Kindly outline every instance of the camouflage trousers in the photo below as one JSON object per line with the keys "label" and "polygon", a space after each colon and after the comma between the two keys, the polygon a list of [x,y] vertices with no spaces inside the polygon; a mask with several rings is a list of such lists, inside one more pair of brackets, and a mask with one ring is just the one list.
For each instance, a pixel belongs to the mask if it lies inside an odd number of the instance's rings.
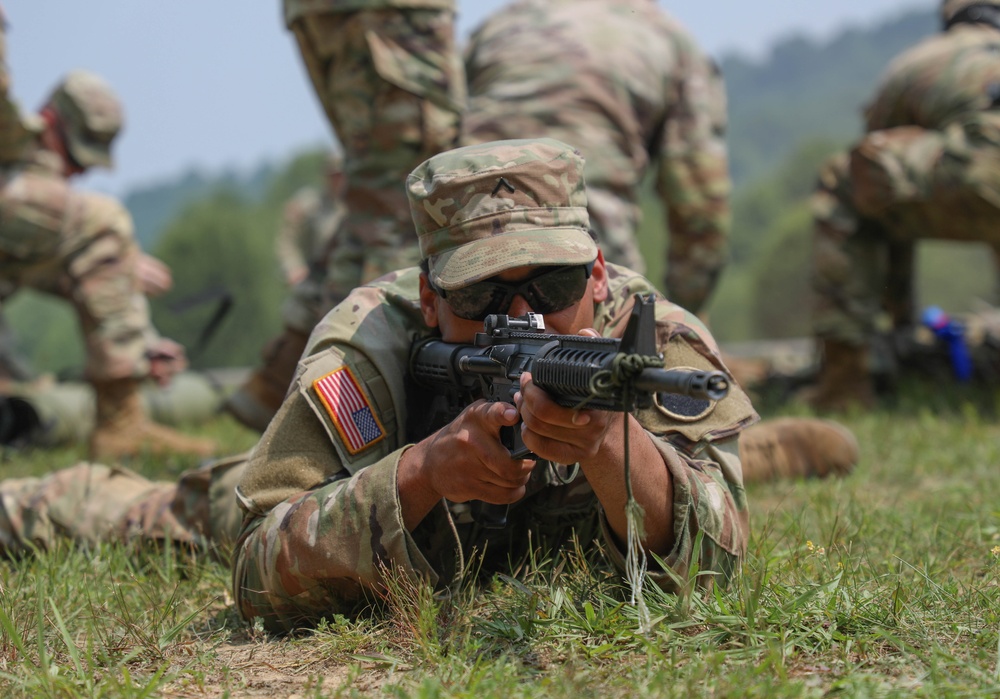
{"label": "camouflage trousers", "polygon": [[876,331],[911,323],[914,309],[913,284],[915,243],[927,239],[985,242],[1000,255],[1000,115],[987,114],[972,122],[937,132],[915,127],[899,127],[870,133],[848,153],[837,154],[824,165],[812,203],[814,220],[812,275],[815,294],[813,325],[816,335],[858,345],[868,344]]}
{"label": "camouflage trousers", "polygon": [[313,86],[344,152],[346,181],[345,200],[348,211],[338,235],[338,244],[328,260],[327,309],[338,303],[352,288],[400,267],[408,266],[418,259],[417,244],[405,191],[405,178],[422,161],[457,144],[461,116],[465,103],[465,74],[454,39],[453,13],[434,9],[385,9],[306,14],[291,26]]}
{"label": "camouflage trousers", "polygon": [[136,267],[141,252],[133,233],[132,217],[117,200],[99,194],[65,191],[55,192],[65,201],[65,211],[54,217],[51,207],[53,180],[26,172],[0,185],[0,212],[5,222],[0,228],[0,280],[12,288],[27,287],[63,298],[74,306],[83,334],[86,353],[85,373],[88,379],[102,381],[147,376],[149,369],[146,351],[156,335],[151,323],[147,300],[140,290]]}
{"label": "camouflage trousers", "polygon": [[218,554],[228,550],[238,535],[242,519],[234,491],[244,470],[245,454],[206,464],[202,467],[185,472],[177,482],[154,482],[124,468],[83,462],[39,478],[6,479],[0,482],[0,552],[11,555],[50,549],[61,539],[84,545],[106,542],[149,543],[170,541]]}

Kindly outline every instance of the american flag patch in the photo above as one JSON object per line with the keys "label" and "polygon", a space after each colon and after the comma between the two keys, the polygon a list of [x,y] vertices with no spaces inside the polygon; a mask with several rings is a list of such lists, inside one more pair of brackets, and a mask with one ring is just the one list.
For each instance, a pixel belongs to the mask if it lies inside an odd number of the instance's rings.
{"label": "american flag patch", "polygon": [[347,449],[352,455],[377,442],[385,436],[384,430],[362,390],[348,367],[342,367],[312,382],[313,387],[337,429]]}

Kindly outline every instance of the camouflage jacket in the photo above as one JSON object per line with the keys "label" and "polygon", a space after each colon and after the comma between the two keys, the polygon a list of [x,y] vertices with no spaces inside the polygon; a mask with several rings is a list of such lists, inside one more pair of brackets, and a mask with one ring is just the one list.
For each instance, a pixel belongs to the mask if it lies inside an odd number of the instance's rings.
{"label": "camouflage jacket", "polygon": [[941,129],[952,124],[964,125],[984,118],[996,122],[1000,115],[1000,31],[983,25],[958,24],[946,32],[931,36],[901,54],[890,63],[865,114],[867,131],[871,131],[902,126],[918,126],[929,129]]}
{"label": "camouflage jacket", "polygon": [[324,264],[331,240],[347,212],[342,203],[327,195],[325,187],[305,187],[297,192],[284,207],[282,224],[275,242],[276,253],[283,272],[286,276],[298,268],[306,268],[313,264]]}
{"label": "camouflage jacket", "polygon": [[[699,49],[691,34],[650,0],[521,0],[498,11],[473,33],[465,55],[470,104],[463,128],[468,142],[547,136],[579,148],[586,160],[585,173],[593,223],[608,257],[607,231],[619,225],[615,218],[628,218],[629,235],[634,236],[638,225],[641,184],[652,168],[671,237],[671,265],[693,265],[712,279],[695,282],[711,286],[725,260],[725,247],[730,224],[729,196],[731,187],[725,138],[727,124],[725,88],[716,64]],[[672,288],[668,277],[667,297],[690,310],[696,310],[710,291]],[[623,202],[613,214],[601,215],[599,196]],[[609,260],[642,269],[633,261],[608,256]]]}
{"label": "camouflage jacket", "polygon": [[[411,533],[403,526],[396,487],[397,462],[409,443],[426,435],[408,434],[411,421],[427,411],[430,397],[407,384],[407,366],[412,341],[431,333],[423,324],[418,305],[418,269],[412,268],[357,289],[316,327],[289,396],[252,453],[237,494],[247,514],[233,576],[237,594],[245,618],[260,616],[292,629],[292,618],[348,609],[381,580],[383,564],[445,587],[462,578],[470,552],[486,550],[484,573],[502,567],[529,545],[553,548],[574,532],[585,545],[602,537],[612,561],[624,565],[624,552],[608,531],[596,499],[584,476],[539,461],[525,498],[511,506],[507,529],[492,533],[472,520],[468,505],[443,502]],[[740,431],[758,419],[746,395],[736,385],[728,397],[683,417],[669,406],[643,411],[636,416],[651,434],[673,478],[676,543],[664,561],[684,579],[697,537],[701,533],[700,567],[729,576],[746,547],[749,520],[736,441]],[[713,338],[694,316],[661,298],[656,307],[658,344],[671,366],[724,369]],[[646,278],[609,264],[609,297],[596,308],[595,327],[606,336],[621,336],[634,293],[654,290]],[[329,401],[331,380],[350,391],[357,402],[349,413]],[[285,516],[293,516],[309,528],[294,532]],[[665,588],[672,585],[669,575],[660,570],[653,575]],[[256,534],[256,545],[245,544]]]}
{"label": "camouflage jacket", "polygon": [[360,10],[403,9],[437,9],[455,12],[455,0],[283,0],[283,12],[286,24],[289,27],[296,19],[306,14],[336,12],[348,12]]}

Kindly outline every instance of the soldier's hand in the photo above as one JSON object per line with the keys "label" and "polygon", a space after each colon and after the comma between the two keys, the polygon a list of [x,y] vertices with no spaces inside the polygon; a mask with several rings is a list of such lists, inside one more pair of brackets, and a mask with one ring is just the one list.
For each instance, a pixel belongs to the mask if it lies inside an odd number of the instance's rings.
{"label": "soldier's hand", "polygon": [[169,384],[175,374],[185,370],[188,365],[185,351],[183,346],[167,338],[160,338],[148,348],[146,354],[150,367],[149,376],[161,386],[165,386]]}
{"label": "soldier's hand", "polygon": [[525,493],[525,487],[534,465],[534,460],[513,459],[499,440],[500,427],[516,425],[518,417],[514,406],[502,402],[490,403],[480,400],[467,407],[456,419],[427,439],[430,457],[427,474],[433,489],[454,503],[476,500],[497,504],[508,504],[521,498]]}
{"label": "soldier's hand", "polygon": [[523,421],[522,438],[524,445],[539,457],[556,463],[569,464],[587,461],[595,456],[602,445],[616,415],[621,418],[620,414],[601,410],[574,409],[561,406],[552,400],[548,393],[533,383],[530,373],[526,372],[521,377],[520,391],[515,396],[515,401]]}
{"label": "soldier's hand", "polygon": [[159,259],[145,253],[140,253],[136,266],[136,270],[142,293],[148,296],[158,296],[170,290],[173,284],[172,273],[169,267]]}

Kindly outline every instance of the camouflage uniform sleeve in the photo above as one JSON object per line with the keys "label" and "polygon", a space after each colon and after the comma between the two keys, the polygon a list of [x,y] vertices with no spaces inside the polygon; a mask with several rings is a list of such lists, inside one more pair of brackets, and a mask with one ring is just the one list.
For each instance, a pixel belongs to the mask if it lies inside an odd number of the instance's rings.
{"label": "camouflage uniform sleeve", "polygon": [[[663,559],[667,571],[650,564],[650,575],[664,589],[674,591],[689,580],[693,561],[697,560],[699,585],[706,586],[715,581],[726,584],[746,550],[749,533],[749,518],[738,448],[739,433],[760,419],[747,396],[734,381],[728,396],[720,401],[703,401],[660,394],[654,406],[635,414],[659,451],[673,484],[673,515],[674,545]],[[727,371],[714,339],[704,324],[689,312],[672,303],[661,301],[657,304],[657,343],[671,368]],[[632,305],[625,301],[632,293],[644,291],[645,280],[616,267],[612,269],[616,303],[602,307],[606,314],[599,316],[599,323],[614,335],[618,335]],[[602,528],[611,560],[625,571],[625,550],[602,516]]]}
{"label": "camouflage uniform sleeve", "polygon": [[[253,452],[237,493],[248,513],[237,547],[233,573],[234,594],[244,619],[262,618],[267,629],[278,632],[313,625],[327,614],[348,613],[380,587],[387,571],[439,583],[438,573],[403,524],[396,483],[398,460],[408,446],[401,444],[389,391],[382,385],[375,365],[358,355],[342,363],[342,353],[336,348],[307,359],[301,364],[297,390],[293,390]],[[329,393],[322,395],[316,382],[332,379],[351,380],[359,392],[354,414],[365,413],[364,419],[350,418],[332,405]],[[359,427],[361,436],[351,434],[353,425]]]}
{"label": "camouflage uniform sleeve", "polygon": [[[654,441],[672,478],[674,493],[673,509],[675,538],[672,550],[662,559],[667,571],[651,564],[649,571],[652,580],[666,591],[678,591],[690,580],[692,562],[697,560],[698,575],[696,585],[703,587],[716,583],[726,585],[731,578],[747,547],[749,532],[749,515],[738,452],[738,437],[732,437],[710,444],[696,457],[675,447],[669,440],[654,435]],[[602,515],[602,530],[612,562],[624,573],[627,553]]]}
{"label": "camouflage uniform sleeve", "polygon": [[678,72],[668,96],[668,110],[655,157],[658,161],[657,190],[665,204],[670,241],[665,287],[669,299],[694,312],[699,312],[710,296],[726,260],[730,219],[729,197],[731,187],[725,138],[727,125],[725,87],[717,65],[702,53],[689,37],[677,33]]}
{"label": "camouflage uniform sleeve", "polygon": [[396,486],[397,467],[403,448],[350,476],[343,472],[329,484],[298,494],[278,504],[264,517],[249,519],[237,544],[237,560],[234,569],[234,588],[239,609],[245,619],[263,618],[267,630],[285,632],[314,624],[326,615],[347,613],[370,597],[371,590],[379,588],[387,571],[429,581],[434,586],[440,578],[403,524]]}

